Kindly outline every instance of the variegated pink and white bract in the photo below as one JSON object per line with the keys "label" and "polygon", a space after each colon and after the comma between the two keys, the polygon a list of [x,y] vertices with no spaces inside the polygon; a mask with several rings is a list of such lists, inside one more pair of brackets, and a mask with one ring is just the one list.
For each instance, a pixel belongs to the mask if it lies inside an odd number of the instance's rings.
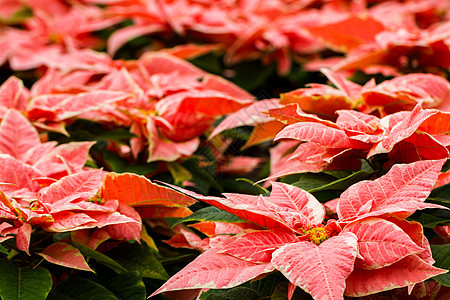
{"label": "variegated pink and white bract", "polygon": [[177,187],[173,188],[199,199],[261,226],[261,230],[245,230],[206,251],[168,281],[153,294],[186,289],[222,289],[236,286],[265,273],[278,270],[293,284],[311,294],[314,299],[343,299],[344,295],[357,297],[416,284],[447,271],[431,266],[434,262],[428,242],[419,223],[404,219],[417,210],[428,208],[444,208],[438,205],[424,202],[433,187],[445,160],[430,160],[394,166],[387,174],[373,181],[362,181],[352,186],[341,195],[337,205],[338,220],[329,220],[324,224],[326,215],[324,206],[309,193],[297,187],[282,183],[273,182],[270,196],[254,196],[235,194],[224,194],[225,198],[202,196]]}
{"label": "variegated pink and white bract", "polygon": [[[34,228],[41,228],[49,232],[71,232],[74,240],[93,247],[110,238],[118,240],[133,240],[140,241],[142,225],[140,213],[147,217],[165,217],[167,213],[174,217],[183,217],[193,213],[186,207],[193,204],[196,200],[171,189],[156,184],[144,177],[134,174],[123,174],[107,173],[100,169],[84,168],[92,142],[74,142],[57,146],[55,142],[41,142],[39,133],[35,128],[21,113],[14,109],[5,110],[0,126],[0,162],[2,167],[0,171],[0,217],[3,221],[0,225],[0,242],[15,237],[17,248],[29,253],[31,233]],[[69,266],[70,261],[79,251],[67,244],[59,244],[41,253],[44,258],[51,262]],[[68,252],[67,256],[60,257],[56,255],[59,250]],[[86,269],[79,263],[73,263],[80,269]],[[82,238],[90,230],[90,237]]]}

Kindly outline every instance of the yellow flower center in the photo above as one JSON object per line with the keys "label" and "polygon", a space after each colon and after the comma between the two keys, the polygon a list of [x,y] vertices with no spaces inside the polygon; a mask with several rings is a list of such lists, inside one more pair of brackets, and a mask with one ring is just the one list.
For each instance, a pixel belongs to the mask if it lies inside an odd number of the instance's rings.
{"label": "yellow flower center", "polygon": [[305,236],[307,236],[309,240],[317,245],[319,245],[330,237],[330,235],[328,231],[323,227],[321,226],[317,226],[319,227],[309,227],[309,229],[304,231]]}

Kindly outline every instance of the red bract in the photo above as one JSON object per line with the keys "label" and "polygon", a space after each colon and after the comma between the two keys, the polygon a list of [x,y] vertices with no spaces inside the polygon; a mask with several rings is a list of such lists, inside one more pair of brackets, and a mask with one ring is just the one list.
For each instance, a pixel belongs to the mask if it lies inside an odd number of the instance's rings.
{"label": "red bract", "polygon": [[[173,290],[208,288],[231,288],[274,269],[279,270],[293,285],[298,286],[312,295],[314,299],[343,299],[343,295],[352,296],[362,296],[418,283],[447,271],[433,267],[430,249],[420,224],[403,220],[418,209],[438,206],[422,202],[429,194],[445,160],[416,162],[412,164],[395,166],[384,176],[374,181],[361,182],[350,187],[338,201],[339,220],[329,220],[324,226],[325,208],[312,195],[299,188],[281,183],[273,182],[270,197],[226,194],[226,198],[206,197],[173,186],[173,188],[262,226],[264,230],[243,231],[208,250],[170,279],[152,295]],[[359,208],[349,202],[359,199]],[[367,185],[371,185],[371,193],[366,191]],[[194,271],[197,276],[187,276]]]}

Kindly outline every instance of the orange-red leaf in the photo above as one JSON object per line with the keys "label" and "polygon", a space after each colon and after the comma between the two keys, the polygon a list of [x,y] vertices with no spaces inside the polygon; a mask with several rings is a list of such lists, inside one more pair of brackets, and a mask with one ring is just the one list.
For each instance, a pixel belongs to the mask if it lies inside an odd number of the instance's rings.
{"label": "orange-red leaf", "polygon": [[116,173],[109,173],[105,176],[103,185],[101,189],[101,197],[106,200],[117,200],[123,204],[138,206],[156,206],[179,207],[189,206],[195,203],[197,201],[191,197],[190,197],[166,187],[155,184],[143,176],[129,173],[118,174]]}

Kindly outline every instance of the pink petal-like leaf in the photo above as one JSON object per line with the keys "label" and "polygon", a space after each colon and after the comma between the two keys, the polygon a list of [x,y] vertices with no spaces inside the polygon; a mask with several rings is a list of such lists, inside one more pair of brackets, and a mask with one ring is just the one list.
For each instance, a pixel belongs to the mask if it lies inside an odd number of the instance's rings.
{"label": "pink petal-like leaf", "polygon": [[234,239],[228,239],[223,243],[203,253],[179,272],[170,278],[164,285],[154,292],[151,296],[164,292],[186,289],[194,289],[203,288],[222,289],[234,287],[252,279],[262,274],[275,270],[271,264],[256,264],[226,254],[216,253]]}
{"label": "pink petal-like leaf", "polygon": [[346,226],[342,232],[352,232],[357,236],[359,253],[363,259],[358,258],[356,263],[360,268],[369,269],[378,269],[390,265],[411,254],[422,252],[424,249],[420,247],[398,226],[386,220],[377,218],[369,218],[361,221],[357,221]]}
{"label": "pink petal-like leaf", "polygon": [[97,221],[94,219],[83,213],[76,213],[67,211],[63,211],[52,215],[55,221],[46,223],[41,225],[46,231],[55,232],[64,232],[82,229],[92,228],[96,226]]}
{"label": "pink petal-like leaf", "polygon": [[22,114],[15,110],[11,109],[6,112],[0,125],[0,153],[8,154],[18,159],[21,159],[28,149],[36,145],[40,144],[39,136],[37,131],[31,124]]}
{"label": "pink petal-like leaf", "polygon": [[[434,137],[426,133],[415,132],[412,135],[396,144],[393,148],[388,154],[389,158],[397,162],[401,162],[408,163],[423,160],[434,160],[441,159],[449,157],[449,152],[447,148],[439,141]],[[448,139],[449,136],[445,135],[444,138]]]}
{"label": "pink petal-like leaf", "polygon": [[346,79],[345,77],[328,69],[322,67],[321,71],[338,89],[344,92],[345,92],[348,97],[358,97],[363,87]]}
{"label": "pink petal-like leaf", "polygon": [[42,252],[38,254],[51,263],[52,263],[66,267],[80,270],[89,271],[93,271],[86,262],[83,256],[80,251],[76,248],[66,243],[61,242],[57,242],[49,246]]}
{"label": "pink petal-like leaf", "polygon": [[427,239],[424,234],[424,230],[423,225],[419,223],[414,221],[409,221],[393,216],[385,216],[384,219],[395,224],[403,230],[411,239],[413,241],[420,247],[425,250],[420,253],[415,254],[420,258],[427,263],[432,264],[435,262],[432,256],[430,245]]}
{"label": "pink petal-like leaf", "polygon": [[438,108],[440,104],[450,100],[449,96],[450,90],[450,83],[444,78],[440,76],[432,74],[422,74],[418,73],[399,76],[391,80],[385,81],[375,87],[369,89],[365,89],[361,95],[367,104],[375,106],[384,106],[387,111],[391,113],[397,111],[412,109],[417,103],[421,103],[424,108]]}
{"label": "pink petal-like leaf", "polygon": [[275,251],[273,255],[272,263],[276,269],[280,271],[290,282],[298,286],[310,294],[315,300],[323,300],[342,299],[346,284],[346,279],[353,270],[354,262],[357,256],[357,237],[352,233],[343,233],[338,236],[333,237],[318,245],[306,241],[287,245]]}
{"label": "pink petal-like leaf", "polygon": [[275,140],[284,139],[293,139],[301,141],[308,141],[312,142],[331,148],[347,148],[352,147],[352,143],[344,131],[324,125],[324,124],[308,122],[302,122],[290,125],[285,128],[276,136]]}
{"label": "pink petal-like leaf", "polygon": [[16,236],[16,245],[18,249],[24,251],[29,255],[30,255],[29,250],[31,236],[32,226],[28,223],[24,223],[19,229]]}
{"label": "pink petal-like leaf", "polygon": [[300,122],[311,122],[318,123],[334,128],[339,129],[339,127],[334,123],[330,121],[322,119],[315,115],[311,114],[307,114],[303,112],[298,104],[290,104],[279,108],[275,108],[268,110],[268,115],[273,118],[285,124],[294,124]]}
{"label": "pink petal-like leaf", "polygon": [[67,144],[63,144],[56,147],[50,152],[46,154],[36,161],[33,166],[49,177],[55,176],[59,178],[61,174],[73,173],[81,171],[87,160],[90,147],[96,142],[72,142]]}
{"label": "pink petal-like leaf", "polygon": [[[121,214],[118,212],[100,212],[96,211],[98,212],[87,212],[86,215],[89,215],[88,216],[96,221],[95,226],[95,227],[102,228],[109,225],[122,224],[129,223],[133,223],[139,226],[139,233],[140,231],[140,227],[141,223],[131,218]],[[133,232],[133,236],[135,236],[135,232]]]}
{"label": "pink petal-like leaf", "polygon": [[163,161],[167,161],[171,162],[176,160],[183,156],[189,156],[193,154],[198,147],[200,143],[198,138],[194,138],[190,140],[183,142],[173,142],[169,140],[165,139],[157,139],[154,143],[149,151],[149,156],[146,162]]}
{"label": "pink petal-like leaf", "polygon": [[351,110],[341,110],[337,112],[339,116],[335,123],[342,129],[348,130],[354,132],[369,134],[382,134],[383,130],[380,124],[380,119],[374,116],[366,114]]}
{"label": "pink petal-like leaf", "polygon": [[224,235],[219,235],[215,237],[207,238],[202,239],[196,234],[181,227],[179,228],[175,228],[175,231],[178,231],[177,234],[170,239],[164,242],[175,248],[183,248],[194,249],[201,252],[204,252],[221,243],[231,237],[230,236]]}
{"label": "pink petal-like leaf", "polygon": [[211,196],[204,196],[179,187],[167,184],[170,187],[196,199],[201,200],[233,214],[241,218],[249,221],[261,226],[269,229],[282,228],[290,228],[279,221],[279,217],[269,210],[263,202],[265,197],[248,195],[225,193],[223,194],[226,198],[215,197]]}
{"label": "pink petal-like leaf", "polygon": [[145,24],[143,25],[138,25],[126,27],[115,31],[108,40],[108,52],[112,57],[118,49],[126,43],[131,40],[137,37],[156,32],[164,30],[164,26],[160,24]]}
{"label": "pink petal-like leaf", "polygon": [[241,126],[249,125],[249,126],[268,122],[272,120],[271,118],[261,112],[267,111],[271,109],[281,107],[278,99],[267,99],[265,100],[261,100],[241,109],[236,112],[229,115],[216,127],[209,137],[210,139],[221,132],[225,130]]}
{"label": "pink petal-like leaf", "polygon": [[247,100],[238,99],[220,92],[212,90],[205,90],[201,91],[189,90],[191,91],[181,92],[165,97],[157,102],[156,109],[161,116],[175,112],[186,112],[203,114],[209,116],[218,116],[234,112],[253,103],[253,100],[245,99]]}
{"label": "pink petal-like leaf", "polygon": [[[348,150],[349,149],[330,148],[311,142],[307,142],[299,145],[292,154],[286,154],[284,157],[282,152],[278,155],[280,148],[276,146],[271,149],[271,175],[268,179],[272,179],[287,175],[308,172],[319,172],[325,170],[333,160]],[[282,143],[280,146],[284,147]]]}
{"label": "pink petal-like leaf", "polygon": [[138,62],[143,66],[150,76],[157,74],[175,74],[179,77],[186,77],[199,78],[207,74],[203,70],[184,60],[171,55],[167,53],[159,52],[152,52],[150,51],[140,57]]}
{"label": "pink petal-like leaf", "polygon": [[403,213],[409,216],[418,209],[423,209],[429,207],[441,207],[431,204],[423,203],[430,193],[436,181],[445,159],[435,161],[421,161],[410,164],[394,165],[387,174],[374,181],[362,181],[355,184],[342,193],[337,208],[338,217],[342,221],[348,221],[370,216],[378,216],[389,213]]}
{"label": "pink petal-like leaf", "polygon": [[[25,111],[27,107],[28,103],[29,97],[30,96],[28,90],[24,86],[22,81],[16,77],[12,76],[5,81],[0,87],[0,107],[12,108],[16,109],[20,111]],[[0,108],[0,112],[2,109]],[[5,47],[8,48],[8,46]]]}
{"label": "pink petal-like leaf", "polygon": [[23,189],[34,192],[39,190],[40,188],[37,183],[32,181],[33,178],[43,177],[43,174],[36,169],[16,159],[9,155],[4,154],[0,154],[0,183],[5,183],[2,186],[2,191],[7,194],[11,192],[17,191]]}
{"label": "pink petal-like leaf", "polygon": [[332,120],[336,119],[336,111],[343,109],[352,109],[355,105],[354,100],[348,97],[345,92],[326,85],[318,84],[310,84],[308,88],[301,88],[287,93],[281,94],[281,98],[280,103],[284,104],[295,103],[299,104],[301,109],[305,112],[318,115],[321,118]]}
{"label": "pink petal-like leaf", "polygon": [[228,223],[216,221],[204,221],[191,224],[187,226],[193,228],[194,228],[209,237],[213,237],[217,235],[233,234],[237,234],[244,230],[247,226],[250,228],[259,228],[258,226],[247,223]]}
{"label": "pink petal-like leaf", "polygon": [[272,258],[272,253],[277,249],[287,244],[295,243],[299,241],[296,235],[290,231],[282,229],[276,229],[272,230],[258,231],[248,233],[236,239],[220,250],[220,253],[223,253],[231,255],[241,259],[256,263],[269,263]]}
{"label": "pink petal-like leaf", "polygon": [[128,240],[135,240],[139,242],[140,240],[142,224],[142,220],[139,214],[131,207],[120,203],[117,212],[124,216],[134,221],[117,224],[110,225],[105,228],[111,238],[119,240],[123,239]]}
{"label": "pink petal-like leaf", "polygon": [[219,76],[208,74],[203,77],[202,84],[204,88],[221,92],[229,95],[237,99],[245,100],[254,99],[254,96],[249,93],[243,89]]}
{"label": "pink petal-like leaf", "polygon": [[372,270],[368,270],[356,268],[347,279],[346,285],[345,295],[355,297],[359,297],[384,291],[407,286],[424,281],[427,279],[447,272],[448,271],[437,268],[425,262],[417,256],[413,254],[404,258],[398,262],[384,268]]}
{"label": "pink petal-like leaf", "polygon": [[379,153],[387,153],[392,150],[395,145],[401,141],[411,136],[419,127],[426,120],[433,115],[439,112],[436,110],[423,110],[418,103],[412,112],[402,121],[399,123],[390,131],[385,139],[379,143],[369,152],[368,157],[372,156]]}
{"label": "pink petal-like leaf", "polygon": [[120,91],[93,90],[89,92],[81,93],[68,97],[58,104],[56,108],[58,111],[57,117],[57,121],[60,121],[77,116],[86,112],[100,109],[102,106],[122,100],[126,99],[130,95],[128,93]]}
{"label": "pink petal-like leaf", "polygon": [[281,218],[289,227],[294,228],[298,226],[316,225],[322,223],[325,217],[325,208],[314,196],[298,187],[278,182],[273,182],[270,197],[267,201],[264,202],[268,208]]}
{"label": "pink petal-like leaf", "polygon": [[78,230],[72,231],[70,232],[70,236],[72,241],[86,246],[94,250],[103,242],[109,239],[110,237],[106,230],[102,229],[86,229],[84,230]]}
{"label": "pink petal-like leaf", "polygon": [[102,170],[98,169],[99,170],[85,171],[66,176],[60,180],[52,184],[45,190],[41,193],[40,198],[41,202],[54,204],[60,206],[68,203],[76,199],[80,201],[88,200],[89,199],[96,195],[100,188],[102,183]]}
{"label": "pink petal-like leaf", "polygon": [[256,124],[252,131],[250,136],[247,141],[245,145],[241,148],[242,150],[261,143],[263,142],[272,141],[274,138],[285,126],[284,124],[276,120],[265,123]]}
{"label": "pink petal-like leaf", "polygon": [[32,165],[42,157],[46,155],[52,151],[58,143],[55,141],[51,141],[49,142],[42,143],[35,145],[36,146],[29,148],[20,159],[28,164]]}

